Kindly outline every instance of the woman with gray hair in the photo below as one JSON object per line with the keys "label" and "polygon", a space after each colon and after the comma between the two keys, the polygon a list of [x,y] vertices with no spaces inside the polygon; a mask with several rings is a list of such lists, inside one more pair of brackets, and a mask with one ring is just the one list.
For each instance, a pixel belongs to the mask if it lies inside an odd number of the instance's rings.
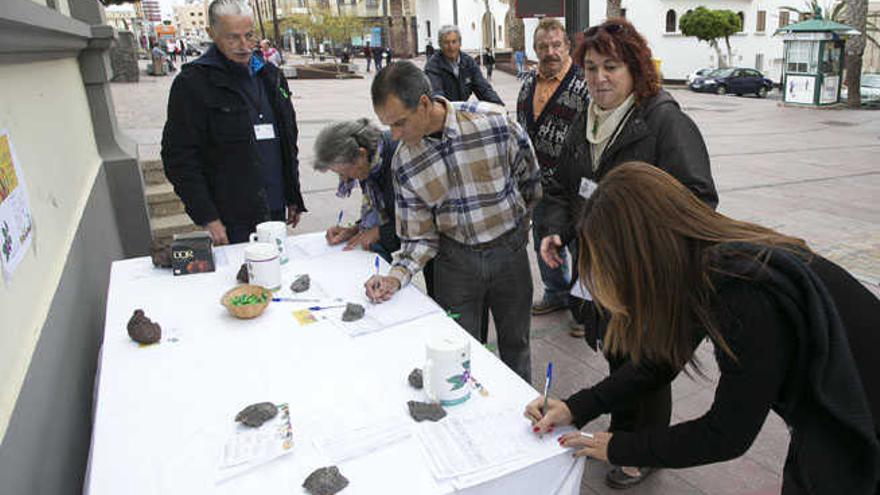
{"label": "woman with gray hair", "polygon": [[[398,142],[391,139],[390,132],[382,130],[365,118],[333,123],[322,129],[316,139],[314,146],[315,158],[314,169],[321,172],[332,171],[339,175],[340,180],[336,196],[343,198],[348,197],[355,186],[359,184],[363,194],[360,220],[354,225],[349,227],[340,225],[330,226],[325,235],[328,244],[335,245],[346,242],[344,249],[349,250],[357,247],[375,252],[390,262],[392,253],[400,249],[400,242],[395,230],[395,199],[391,168],[391,164]],[[431,267],[425,267],[425,277],[429,295],[433,295],[433,280]]]}

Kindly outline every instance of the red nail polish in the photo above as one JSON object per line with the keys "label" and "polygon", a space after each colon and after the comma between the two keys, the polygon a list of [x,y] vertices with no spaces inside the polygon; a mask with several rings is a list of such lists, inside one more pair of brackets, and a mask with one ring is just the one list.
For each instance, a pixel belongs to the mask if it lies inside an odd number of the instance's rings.
{"label": "red nail polish", "polygon": [[537,432],[539,431],[539,427],[535,426],[534,428],[533,426],[533,432]]}

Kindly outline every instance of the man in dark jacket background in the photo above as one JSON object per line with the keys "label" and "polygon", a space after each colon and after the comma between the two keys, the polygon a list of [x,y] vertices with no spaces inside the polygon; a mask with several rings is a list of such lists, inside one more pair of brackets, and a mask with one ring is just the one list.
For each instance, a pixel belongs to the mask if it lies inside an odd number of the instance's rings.
{"label": "man in dark jacket background", "polygon": [[461,35],[457,26],[448,25],[440,28],[438,35],[440,50],[427,60],[424,70],[431,82],[434,97],[441,96],[450,101],[467,101],[472,93],[480,100],[503,105],[503,102],[483,75],[479,67],[471,56],[461,52]]}
{"label": "man in dark jacket background", "polygon": [[305,209],[299,183],[296,115],[289,98],[287,81],[276,67],[265,62],[255,50],[258,40],[254,31],[252,10],[244,0],[214,0],[209,7],[209,33],[214,43],[202,57],[185,66],[172,85],[162,143],[162,156],[165,172],[191,219],[210,233],[215,244],[245,242],[257,223],[269,220],[285,220],[295,227]]}

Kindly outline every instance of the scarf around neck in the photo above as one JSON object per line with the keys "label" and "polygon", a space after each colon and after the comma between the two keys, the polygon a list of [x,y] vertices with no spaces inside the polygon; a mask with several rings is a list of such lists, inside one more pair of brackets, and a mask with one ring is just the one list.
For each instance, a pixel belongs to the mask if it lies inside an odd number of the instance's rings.
{"label": "scarf around neck", "polygon": [[635,102],[635,97],[632,92],[618,107],[602,111],[592,98],[588,104],[587,113],[586,140],[591,144],[592,167],[594,171],[598,168],[601,157],[606,148],[613,143],[629,116]]}

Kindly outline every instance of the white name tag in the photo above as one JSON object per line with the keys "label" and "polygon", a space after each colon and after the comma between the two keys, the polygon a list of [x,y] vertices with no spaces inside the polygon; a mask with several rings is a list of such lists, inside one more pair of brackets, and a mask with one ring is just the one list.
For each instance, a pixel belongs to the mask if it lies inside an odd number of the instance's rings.
{"label": "white name tag", "polygon": [[598,186],[596,182],[593,181],[586,178],[581,178],[579,190],[579,195],[585,199],[589,199]]}
{"label": "white name tag", "polygon": [[272,124],[258,124],[254,125],[255,140],[267,140],[275,138],[274,127]]}

